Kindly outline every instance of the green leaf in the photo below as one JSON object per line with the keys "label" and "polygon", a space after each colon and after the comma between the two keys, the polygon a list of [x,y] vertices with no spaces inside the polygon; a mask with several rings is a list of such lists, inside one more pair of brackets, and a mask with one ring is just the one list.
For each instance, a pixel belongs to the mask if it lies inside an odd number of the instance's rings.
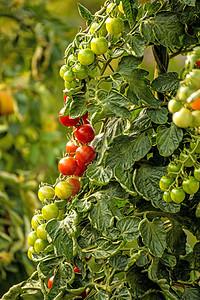
{"label": "green leaf", "polygon": [[200,298],[200,289],[198,288],[185,288],[185,290],[183,294],[181,299],[186,300],[199,300]]}
{"label": "green leaf", "polygon": [[130,130],[130,132],[143,131],[147,129],[151,126],[151,120],[147,114],[146,115],[146,111],[144,108],[140,113],[138,117],[134,119],[134,120],[131,125]]}
{"label": "green leaf", "polygon": [[111,179],[113,174],[112,170],[108,165],[105,169],[103,166],[99,166],[95,164],[92,164],[88,166],[87,173],[86,173],[90,180],[96,185],[107,185]]}
{"label": "green leaf", "polygon": [[118,252],[121,245],[120,241],[114,242],[109,241],[105,239],[102,238],[97,241],[98,247],[98,248],[93,251],[93,255],[94,255],[96,259],[105,259],[111,256],[116,254]]}
{"label": "green leaf", "polygon": [[166,231],[167,237],[167,245],[171,252],[173,254],[177,256],[186,254],[186,235],[182,228],[182,227],[178,222],[173,220],[172,227],[170,228]]}
{"label": "green leaf", "polygon": [[113,268],[117,270],[125,270],[130,259],[127,256],[123,255],[119,255],[117,254],[113,256],[109,259],[109,265]]}
{"label": "green leaf", "polygon": [[[164,265],[162,265],[159,258],[157,257],[152,257],[151,264],[148,270],[149,278],[155,282],[157,282],[159,284],[161,282],[160,279],[169,279],[169,273],[166,269]],[[168,288],[169,290],[169,287]]]}
{"label": "green leaf", "polygon": [[87,24],[90,25],[93,20],[93,17],[90,11],[82,5],[79,3],[78,4],[78,8],[80,16],[87,21]]}
{"label": "green leaf", "polygon": [[105,291],[102,290],[100,291],[96,294],[95,299],[100,300],[109,300],[109,298],[110,298],[108,293]]}
{"label": "green leaf", "polygon": [[172,155],[174,151],[178,148],[179,144],[182,140],[183,136],[183,131],[172,123],[171,122],[171,126],[169,127],[162,125],[157,128],[157,145],[160,155],[164,156],[168,156]]}
{"label": "green leaf", "polygon": [[140,219],[136,217],[125,217],[123,218],[117,222],[116,226],[119,230],[121,233],[121,235],[126,242],[131,242],[138,238],[139,234],[139,229],[138,229],[140,221]]}
{"label": "green leaf", "polygon": [[86,101],[85,95],[81,93],[80,93],[73,96],[73,101],[71,102],[69,111],[70,113],[70,118],[76,118],[82,116],[86,111],[87,110]]}
{"label": "green leaf", "polygon": [[173,267],[171,268],[175,267],[175,266],[177,262],[175,255],[174,255],[164,252],[163,255],[160,260],[163,265],[170,267]]}
{"label": "green leaf", "polygon": [[196,2],[196,0],[179,0],[180,2],[189,6],[195,6]]}
{"label": "green leaf", "polygon": [[48,276],[50,272],[52,272],[55,268],[56,266],[57,268],[60,262],[60,257],[49,257],[51,258],[46,258],[42,261],[39,264],[40,271],[46,276]]}
{"label": "green leaf", "polygon": [[122,2],[124,13],[126,17],[127,18],[130,25],[131,26],[133,25],[135,21],[137,16],[137,12],[138,12],[136,8],[134,8],[133,2],[128,0],[124,0],[120,1]]}
{"label": "green leaf", "polygon": [[132,167],[134,163],[134,161],[139,160],[147,154],[151,148],[152,144],[151,137],[151,131],[145,131],[147,132],[139,133],[134,133],[130,135],[123,135],[116,138],[115,138],[108,151],[108,154],[107,158],[106,163],[111,167],[121,166],[121,168],[128,169]]}
{"label": "green leaf", "polygon": [[130,76],[130,75],[136,67],[142,63],[142,58],[138,58],[131,55],[127,55],[129,56],[123,56],[119,63],[116,71],[124,76]]}
{"label": "green leaf", "polygon": [[129,46],[127,50],[128,51],[130,51],[131,49],[132,55],[139,57],[142,57],[144,54],[145,50],[147,46],[147,42],[139,33],[135,33],[132,35],[127,35],[126,40],[126,41]]}
{"label": "green leaf", "polygon": [[85,199],[78,200],[75,202],[75,206],[79,212],[86,212],[91,209],[92,204],[89,198],[89,197]]}
{"label": "green leaf", "polygon": [[127,169],[127,171],[122,169],[120,166],[116,166],[114,169],[114,175],[116,179],[124,190],[130,194],[130,195],[134,196],[138,195],[137,194],[133,185],[132,180],[132,173],[130,173]]}
{"label": "green leaf", "polygon": [[163,222],[159,219],[155,219],[151,222],[147,219],[143,219],[140,223],[139,228],[143,242],[150,250],[150,251],[154,256],[158,257],[162,257],[163,254],[166,247],[166,235]]}
{"label": "green leaf", "polygon": [[94,244],[95,246],[97,240],[100,236],[100,232],[95,229],[89,222],[87,225],[85,225],[81,231],[81,234],[79,236],[77,241],[81,248],[85,248],[94,247]]}
{"label": "green leaf", "polygon": [[152,89],[158,92],[169,92],[174,90],[178,88],[179,86],[180,81],[181,81],[178,77],[178,73],[174,72],[167,72],[169,73],[162,74],[160,75],[152,81],[151,85]]}
{"label": "green leaf", "polygon": [[198,242],[194,245],[193,252],[194,268],[199,269],[200,269],[200,242]]}
{"label": "green leaf", "polygon": [[126,300],[131,300],[133,299],[128,288],[126,287],[124,287],[122,288],[115,293],[114,299],[117,300],[115,299]]}
{"label": "green leaf", "polygon": [[163,107],[162,108],[152,109],[147,109],[147,114],[152,121],[157,124],[165,124],[167,122],[168,118],[168,112],[167,108]]}

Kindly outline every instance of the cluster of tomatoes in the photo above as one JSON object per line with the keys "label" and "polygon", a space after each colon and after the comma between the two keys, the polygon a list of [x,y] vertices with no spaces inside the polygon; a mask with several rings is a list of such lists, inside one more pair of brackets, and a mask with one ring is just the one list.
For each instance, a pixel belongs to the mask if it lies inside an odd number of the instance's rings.
{"label": "cluster of tomatoes", "polygon": [[192,195],[196,193],[199,189],[200,175],[200,166],[197,161],[197,157],[200,153],[200,143],[196,140],[190,142],[190,147],[185,149],[181,153],[177,159],[169,163],[167,167],[167,175],[161,177],[159,184],[161,190],[164,191],[163,195],[163,199],[167,202],[174,202],[179,204],[185,200],[186,194]]}
{"label": "cluster of tomatoes", "polygon": [[186,72],[190,71],[185,77],[184,81],[182,81],[175,98],[170,100],[168,104],[168,109],[173,115],[173,121],[175,125],[181,128],[194,127],[199,127],[200,125],[200,66],[200,47],[197,47],[188,57],[186,61]]}

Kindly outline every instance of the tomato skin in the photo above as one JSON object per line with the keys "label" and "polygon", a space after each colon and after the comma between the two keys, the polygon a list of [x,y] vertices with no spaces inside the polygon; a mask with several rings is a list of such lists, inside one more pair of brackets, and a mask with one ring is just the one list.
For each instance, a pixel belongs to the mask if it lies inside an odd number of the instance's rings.
{"label": "tomato skin", "polygon": [[86,111],[86,112],[82,117],[83,120],[88,118],[88,111]]}
{"label": "tomato skin", "polygon": [[70,184],[66,181],[62,181],[58,183],[55,187],[55,193],[57,197],[64,200],[65,199],[69,198],[72,194],[72,188]]}
{"label": "tomato skin", "polygon": [[182,182],[182,187],[184,191],[188,194],[192,194],[192,195],[196,193],[199,189],[199,184],[198,180],[194,177],[192,176],[190,176]]}
{"label": "tomato skin", "polygon": [[27,241],[30,246],[34,246],[35,241],[39,238],[38,237],[36,231],[33,231],[29,233],[27,239]]}
{"label": "tomato skin", "polygon": [[47,238],[47,234],[45,229],[46,223],[42,224],[37,227],[37,235],[39,239],[46,240]]}
{"label": "tomato skin", "polygon": [[106,21],[106,28],[109,34],[110,33],[111,35],[115,35],[121,33],[124,29],[124,24],[121,18],[111,18],[109,17]]}
{"label": "tomato skin", "polygon": [[63,78],[64,80],[68,82],[72,82],[73,81],[75,77],[73,72],[70,70],[68,70],[64,73]]}
{"label": "tomato skin", "polygon": [[169,112],[174,113],[180,110],[182,106],[182,103],[179,101],[175,99],[171,99],[168,103],[168,108]]}
{"label": "tomato skin", "polygon": [[45,199],[49,199],[54,197],[55,193],[54,189],[50,186],[45,186],[41,187],[38,191],[38,197],[41,202],[44,202]]}
{"label": "tomato skin", "polygon": [[187,74],[185,79],[186,83],[190,85],[196,89],[199,89],[200,87],[200,70],[198,69],[194,69],[188,74]]}
{"label": "tomato skin", "polygon": [[200,60],[196,60],[196,64],[200,69]]}
{"label": "tomato skin", "polygon": [[68,90],[76,88],[78,84],[78,81],[75,79],[70,82],[68,81],[65,81],[65,88],[69,89]]}
{"label": "tomato skin", "polygon": [[173,188],[170,194],[170,196],[173,202],[177,203],[178,204],[179,204],[184,201],[185,197],[185,193],[183,189],[181,188]]}
{"label": "tomato skin", "polygon": [[56,204],[54,203],[50,203],[52,204],[45,205],[42,209],[42,214],[45,220],[50,220],[54,218],[57,218],[59,213],[59,210]]}
{"label": "tomato skin", "polygon": [[78,162],[78,166],[77,170],[74,175],[78,177],[82,177],[84,173],[87,169],[87,166],[79,161]]}
{"label": "tomato skin", "polygon": [[63,98],[66,103],[68,96],[66,96],[63,92]]}
{"label": "tomato skin", "polygon": [[73,140],[71,140],[67,142],[66,147],[66,154],[67,152],[70,156],[74,156],[75,152],[78,147]]}
{"label": "tomato skin", "polygon": [[163,194],[163,198],[165,202],[172,202],[171,196],[170,195],[170,191],[165,191]]}
{"label": "tomato skin", "polygon": [[54,275],[50,277],[48,281],[48,288],[51,289],[53,283],[54,277]]}
{"label": "tomato skin", "polygon": [[63,123],[63,125],[68,127],[72,127],[76,125],[77,125],[80,119],[80,118],[71,119],[69,116],[70,115],[64,116],[66,117],[61,117],[65,110],[65,108],[62,108],[59,113],[59,119],[62,125]]}
{"label": "tomato skin", "polygon": [[42,214],[38,214],[40,215],[34,215],[31,221],[31,225],[34,230],[36,230],[39,225],[43,223],[44,223],[44,216],[43,218]]}
{"label": "tomato skin", "polygon": [[71,185],[72,189],[72,193],[71,197],[72,196],[78,193],[81,187],[81,184],[79,180],[75,177],[69,177],[71,178],[67,178],[66,181]]}
{"label": "tomato skin", "polygon": [[81,271],[76,267],[74,267],[74,271],[75,273],[79,273],[80,275]]}
{"label": "tomato skin", "polygon": [[81,64],[85,66],[87,66],[93,63],[95,58],[93,51],[91,49],[87,48],[88,49],[81,49],[78,54],[78,59]]}
{"label": "tomato skin", "polygon": [[92,162],[95,158],[96,156],[96,152],[94,148],[92,146],[88,145],[84,145],[80,147],[76,150],[75,155],[76,159],[83,164],[88,164]]}
{"label": "tomato skin", "polygon": [[69,66],[72,66],[78,59],[78,57],[73,54],[70,54],[67,60]]}
{"label": "tomato skin", "polygon": [[175,178],[180,170],[182,165],[181,163],[176,164],[172,162],[168,164],[167,168],[167,172],[172,174],[168,174],[168,176],[173,177]]}
{"label": "tomato skin", "polygon": [[193,121],[192,125],[194,125],[191,127],[200,127],[200,110],[194,110],[193,112],[192,110]]}
{"label": "tomato skin", "polygon": [[62,67],[61,65],[60,72],[59,73],[62,78],[63,78],[65,72],[69,69],[67,65],[63,65]]}
{"label": "tomato skin", "polygon": [[162,191],[164,191],[168,190],[168,189],[173,182],[174,182],[174,178],[170,177],[162,176],[159,182],[159,186]]}
{"label": "tomato skin", "polygon": [[[179,159],[182,161],[184,161],[184,166],[186,167],[190,167],[194,166],[195,162],[193,162],[193,161],[188,154],[182,153],[181,152]],[[195,161],[195,155],[193,153],[192,157],[194,158]]]}
{"label": "tomato skin", "polygon": [[44,251],[44,250],[48,245],[48,241],[46,240],[37,239],[35,242],[34,247],[35,251],[38,253],[42,251]]}
{"label": "tomato skin", "polygon": [[87,293],[88,292],[84,291],[83,292],[78,295],[79,296],[83,298],[81,299],[85,299],[87,297]]}
{"label": "tomato skin", "polygon": [[182,107],[179,111],[174,113],[173,117],[173,121],[176,126],[182,128],[186,128],[191,126],[193,122],[193,118],[192,114],[190,110],[184,107]]}
{"label": "tomato skin", "polygon": [[196,180],[200,181],[200,169],[195,169],[194,172],[194,176],[196,179]]}
{"label": "tomato skin", "polygon": [[87,76],[88,78],[88,67],[83,65],[77,64],[75,64],[74,68],[73,66],[73,71],[75,75],[76,78],[82,80],[86,78]]}
{"label": "tomato skin", "polygon": [[100,37],[98,38],[93,38],[91,41],[91,50],[92,50],[94,54],[99,55],[106,53],[108,49],[108,42],[105,37]]}
{"label": "tomato skin", "polygon": [[70,156],[69,157],[65,157],[60,160],[58,164],[58,166],[59,172],[63,174],[64,175],[72,175],[76,172],[78,165],[78,164],[75,158],[74,158]]}
{"label": "tomato skin", "polygon": [[[107,32],[105,24],[105,22],[97,32],[98,35],[101,36],[106,36]],[[99,25],[99,23],[95,22],[91,25],[90,31],[92,35],[93,34],[95,30],[96,30]]]}
{"label": "tomato skin", "polygon": [[180,87],[177,93],[177,95],[180,101],[185,102],[186,102],[188,97],[197,90],[195,88],[191,86],[186,86],[184,85]]}
{"label": "tomato skin", "polygon": [[36,254],[36,253],[35,249],[31,246],[28,250],[27,255],[30,260],[33,260],[32,254]]}
{"label": "tomato skin", "polygon": [[82,124],[84,125],[80,125],[74,132],[75,137],[82,143],[85,144],[89,143],[93,140],[95,136],[95,132],[92,126],[88,124]]}

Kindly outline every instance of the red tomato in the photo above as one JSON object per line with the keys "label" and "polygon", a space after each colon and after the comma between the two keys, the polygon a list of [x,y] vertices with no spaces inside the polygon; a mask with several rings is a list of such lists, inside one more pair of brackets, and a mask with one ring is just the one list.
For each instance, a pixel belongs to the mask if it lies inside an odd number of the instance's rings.
{"label": "red tomato", "polygon": [[93,140],[95,136],[95,132],[92,126],[88,124],[82,124],[84,125],[80,125],[74,132],[75,137],[79,140],[77,141],[79,141],[84,144],[89,143]]}
{"label": "red tomato", "polygon": [[83,119],[87,119],[88,117],[88,111],[86,111],[86,112],[82,117]]}
{"label": "red tomato", "polygon": [[87,297],[87,293],[88,292],[84,291],[83,292],[78,295],[79,296],[83,298],[81,299],[85,299]]}
{"label": "red tomato", "polygon": [[90,163],[95,159],[96,153],[95,149],[92,146],[88,145],[84,145],[80,147],[76,150],[75,155],[76,159],[83,164],[88,164]]}
{"label": "red tomato", "polygon": [[48,288],[51,289],[53,283],[54,277],[54,275],[50,277],[48,281]]}
{"label": "red tomato", "polygon": [[83,119],[84,124],[90,124],[90,121],[87,119]]}
{"label": "red tomato", "polygon": [[92,255],[89,255],[91,256],[87,258],[86,256],[85,258],[86,262],[90,261],[92,259]]}
{"label": "red tomato", "polygon": [[78,177],[82,177],[87,168],[87,166],[79,161],[78,162],[78,166],[77,171],[73,174]]}
{"label": "red tomato", "polygon": [[61,116],[64,112],[65,108],[62,108],[59,113],[59,117],[60,115],[59,119],[62,125],[63,124],[65,126],[72,127],[76,125],[77,124],[78,124],[80,118],[73,119],[69,118],[69,115],[65,116],[66,117],[61,117]]}
{"label": "red tomato", "polygon": [[70,156],[74,156],[75,152],[78,147],[73,140],[71,140],[67,142],[66,147],[66,154],[67,152]]}
{"label": "red tomato", "polygon": [[81,185],[80,181],[75,177],[69,177],[66,181],[71,185],[72,189],[72,193],[71,197],[72,196],[78,193],[80,189]]}
{"label": "red tomato", "polygon": [[81,273],[79,269],[76,267],[74,267],[74,272],[77,273]]}
{"label": "red tomato", "polygon": [[198,60],[197,59],[196,64],[200,69],[200,60]]}
{"label": "red tomato", "polygon": [[76,172],[78,165],[78,164],[75,158],[71,157],[66,157],[62,158],[59,162],[58,165],[59,172],[63,174],[64,175],[72,175]]}
{"label": "red tomato", "polygon": [[67,100],[68,96],[66,96],[63,92],[63,96],[65,103]]}

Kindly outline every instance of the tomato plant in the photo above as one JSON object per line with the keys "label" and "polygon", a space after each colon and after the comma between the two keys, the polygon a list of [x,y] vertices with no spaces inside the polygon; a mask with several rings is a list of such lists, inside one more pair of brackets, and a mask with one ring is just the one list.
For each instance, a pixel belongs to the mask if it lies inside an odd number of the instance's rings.
{"label": "tomato plant", "polygon": [[73,140],[71,140],[67,142],[66,145],[66,154],[67,152],[70,156],[74,156],[75,152],[78,147]]}
{"label": "tomato plant", "polygon": [[94,53],[91,49],[87,48],[89,49],[83,49],[79,51],[78,55],[78,59],[81,64],[85,66],[87,66],[93,63],[95,58]]}
{"label": "tomato plant", "polygon": [[72,188],[72,192],[71,196],[73,196],[78,193],[81,187],[81,184],[79,180],[75,177],[69,177],[66,181],[70,184]]}
{"label": "tomato plant", "polygon": [[76,172],[78,165],[77,160],[74,158],[70,156],[69,157],[65,157],[60,160],[58,164],[58,166],[59,172],[63,174],[64,175],[72,175]]}
{"label": "tomato plant", "polygon": [[61,199],[65,199],[71,196],[72,194],[72,188],[70,184],[66,181],[62,181],[58,183],[55,187],[55,193],[57,197]]}
{"label": "tomato plant", "polygon": [[34,215],[32,218],[31,223],[32,228],[35,230],[37,229],[37,227],[43,223],[44,223],[44,218],[42,214],[36,214],[38,215]]}
{"label": "tomato plant", "polygon": [[79,119],[80,118],[76,118],[74,119],[70,118],[69,115],[62,117],[64,116],[62,116],[65,110],[63,107],[59,113],[59,119],[62,125],[63,124],[65,126],[72,127],[76,125],[77,123],[78,125]]}
{"label": "tomato plant", "polygon": [[182,107],[179,111],[175,112],[173,116],[173,121],[176,126],[182,128],[186,128],[192,126],[193,119],[191,111],[189,109]]}
{"label": "tomato plant", "polygon": [[47,240],[37,239],[34,244],[34,250],[38,253],[42,251],[44,251],[44,249],[48,246],[48,242]]}
{"label": "tomato plant", "polygon": [[45,220],[49,220],[55,218],[57,218],[59,211],[59,210],[56,204],[54,203],[46,205],[42,208],[42,214]]}
{"label": "tomato plant", "polygon": [[76,150],[75,155],[75,156],[78,161],[79,162],[83,164],[87,164],[92,162],[95,159],[96,153],[95,149],[92,146],[88,145],[84,145],[80,147]]}
{"label": "tomato plant", "polygon": [[183,190],[188,194],[193,194],[197,193],[197,192],[199,189],[199,184],[198,180],[194,177],[193,176],[189,176],[189,177],[183,180],[182,185]]}
{"label": "tomato plant", "polygon": [[174,181],[174,179],[170,177],[162,176],[159,182],[160,189],[163,191],[169,190],[168,189],[172,184]]}
{"label": "tomato plant", "polygon": [[104,37],[101,37],[97,38],[93,38],[91,42],[91,50],[92,50],[94,54],[98,55],[105,54],[103,53],[107,52],[108,48],[108,42],[106,38]]}
{"label": "tomato plant", "polygon": [[92,126],[88,124],[83,124],[85,125],[80,125],[74,132],[74,134],[78,141],[79,141],[84,144],[90,143],[94,138],[95,136],[95,132]]}
{"label": "tomato plant", "polygon": [[37,227],[37,235],[39,239],[46,240],[47,238],[47,234],[45,229],[46,223],[42,224]]}
{"label": "tomato plant", "polygon": [[118,17],[116,18],[111,18],[109,17],[106,21],[106,28],[109,34],[110,33],[111,35],[115,35],[121,33],[124,29],[124,24],[122,19]]}
{"label": "tomato plant", "polygon": [[40,201],[44,202],[45,199],[49,198],[53,198],[55,194],[55,192],[53,188],[54,187],[48,186],[42,186],[38,191],[38,197]]}
{"label": "tomato plant", "polygon": [[183,202],[183,201],[185,198],[185,193],[183,189],[181,188],[173,188],[170,194],[170,196],[173,202],[177,203],[178,204],[182,202]]}
{"label": "tomato plant", "polygon": [[77,171],[73,174],[78,177],[82,177],[84,173],[87,169],[87,168],[86,164],[79,161],[78,162],[78,166]]}

